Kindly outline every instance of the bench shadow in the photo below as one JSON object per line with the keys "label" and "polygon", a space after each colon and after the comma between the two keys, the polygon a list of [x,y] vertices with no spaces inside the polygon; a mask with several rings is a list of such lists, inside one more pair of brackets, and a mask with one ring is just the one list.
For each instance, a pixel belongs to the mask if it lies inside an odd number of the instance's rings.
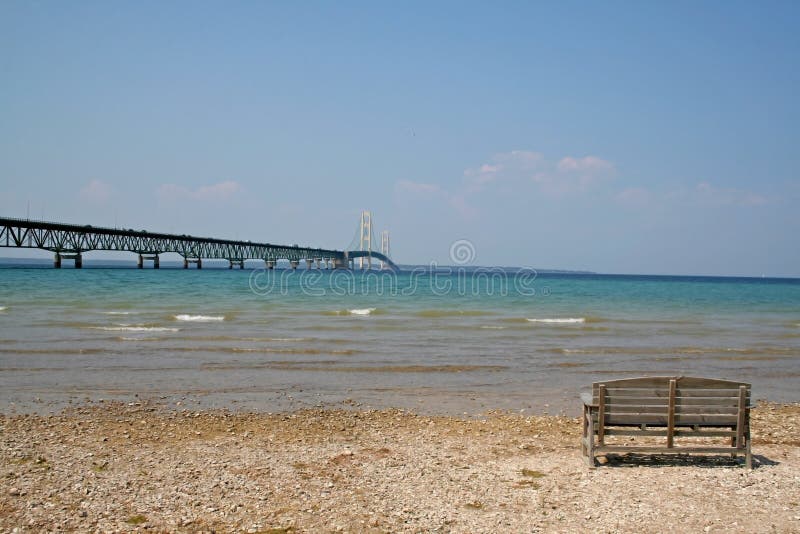
{"label": "bench shadow", "polygon": [[[736,458],[732,458],[728,455],[665,454],[649,454],[628,453],[624,454],[609,454],[605,456],[606,462],[598,466],[603,467],[629,468],[634,467],[651,467],[655,468],[688,466],[689,467],[708,468],[731,467],[744,467],[744,458],[740,456]],[[779,462],[770,459],[762,455],[752,454],[752,469],[757,469],[761,467],[779,465]]]}

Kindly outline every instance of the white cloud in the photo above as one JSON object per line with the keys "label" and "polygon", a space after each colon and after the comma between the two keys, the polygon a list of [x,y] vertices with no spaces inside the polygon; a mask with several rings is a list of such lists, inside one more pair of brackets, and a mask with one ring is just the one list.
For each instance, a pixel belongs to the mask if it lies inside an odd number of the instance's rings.
{"label": "white cloud", "polygon": [[556,195],[564,195],[578,193],[583,193],[593,188],[614,175],[615,169],[613,163],[595,156],[587,156],[579,158],[569,156],[561,159],[555,166],[555,171],[548,169],[543,172],[539,172],[532,177],[533,182],[538,184],[543,192]]}
{"label": "white cloud", "polygon": [[528,150],[514,150],[495,154],[487,161],[474,167],[466,168],[463,172],[463,180],[460,186],[447,189],[437,184],[402,180],[395,184],[395,193],[420,195],[429,198],[438,198],[441,202],[465,217],[475,216],[479,211],[477,207],[482,200],[479,193],[496,193],[502,195],[533,195],[537,190],[530,184],[535,184],[540,192],[553,195],[576,194],[586,192],[613,175],[615,171],[613,163],[594,156],[588,156],[580,158],[566,157],[556,161],[546,159],[542,153]]}
{"label": "white cloud", "polygon": [[544,160],[542,154],[532,151],[515,150],[492,155],[491,162],[472,168],[467,168],[464,172],[465,193],[477,193],[483,191],[493,183],[515,181],[540,166]]}
{"label": "white cloud", "polygon": [[228,198],[241,190],[241,185],[234,181],[225,181],[219,183],[207,186],[202,186],[194,192],[194,196],[199,199],[220,198]]}
{"label": "white cloud", "polygon": [[91,202],[101,204],[107,202],[111,195],[111,187],[106,183],[99,180],[91,180],[87,185],[82,188],[79,192],[80,197]]}
{"label": "white cloud", "polygon": [[466,169],[464,172],[465,181],[467,185],[468,192],[478,192],[484,189],[484,187],[498,179],[499,173],[504,168],[500,165],[494,165],[484,164],[478,168],[472,169]]}
{"label": "white cloud", "polygon": [[156,195],[159,200],[226,200],[242,190],[241,186],[238,182],[229,180],[214,184],[201,186],[195,189],[192,189],[174,184],[164,184],[158,187],[156,191]]}
{"label": "white cloud", "polygon": [[510,190],[524,191],[524,185],[532,181],[544,194],[561,195],[586,192],[597,184],[613,175],[615,171],[613,163],[592,155],[579,158],[568,156],[556,161],[549,161],[539,152],[523,150],[514,150],[509,152],[494,154],[490,162],[474,168],[469,168],[464,171],[466,193],[481,192],[494,183],[502,183],[507,187],[514,183]]}
{"label": "white cloud", "polygon": [[587,156],[582,158],[566,157],[562,158],[557,164],[557,168],[559,172],[599,173],[613,171],[615,166],[610,162],[594,156]]}
{"label": "white cloud", "polygon": [[484,164],[477,168],[469,168],[464,171],[464,176],[480,176],[488,174],[493,174],[503,169],[501,165],[496,165]]}

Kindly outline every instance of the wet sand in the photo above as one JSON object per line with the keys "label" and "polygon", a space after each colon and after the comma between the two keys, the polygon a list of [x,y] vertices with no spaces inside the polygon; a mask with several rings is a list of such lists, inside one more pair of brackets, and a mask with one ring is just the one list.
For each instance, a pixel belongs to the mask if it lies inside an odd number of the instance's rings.
{"label": "wet sand", "polygon": [[238,532],[629,532],[798,532],[800,523],[800,406],[763,403],[753,410],[752,421],[756,469],[749,471],[729,458],[639,458],[615,461],[592,471],[578,454],[579,420],[567,417],[522,415],[496,412],[469,418],[419,415],[408,411],[322,408],[271,414],[210,410],[143,400],[129,403],[109,402],[82,404],[55,415],[0,415],[0,530],[11,532],[71,531]]}

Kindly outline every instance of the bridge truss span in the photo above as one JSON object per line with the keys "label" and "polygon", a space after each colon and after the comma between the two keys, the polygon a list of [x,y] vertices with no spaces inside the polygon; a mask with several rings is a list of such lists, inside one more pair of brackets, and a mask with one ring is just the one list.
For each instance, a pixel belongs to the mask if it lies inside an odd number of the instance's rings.
{"label": "bridge truss span", "polygon": [[242,265],[244,260],[253,259],[265,260],[271,268],[277,260],[288,260],[294,268],[302,260],[336,266],[344,261],[345,253],[337,250],[278,245],[273,244],[149,232],[48,222],[6,218],[0,218],[0,247],[35,248],[55,252],[57,267],[61,257],[75,257],[77,263],[82,253],[92,251],[124,251],[138,253],[141,257],[146,255],[155,256],[164,253],[177,253],[186,260],[223,259]]}
{"label": "bridge truss span", "polygon": [[150,232],[143,230],[121,229],[9,218],[0,218],[0,247],[39,249],[51,251],[55,254],[54,267],[60,267],[62,258],[74,259],[76,268],[82,267],[82,254],[91,251],[124,251],[139,254],[138,266],[142,268],[144,259],[153,260],[155,269],[159,267],[159,255],[165,253],[176,253],[184,258],[184,268],[194,262],[201,269],[203,259],[229,260],[231,269],[235,263],[243,269],[245,260],[263,260],[268,268],[274,268],[277,260],[288,260],[292,268],[296,268],[302,260],[309,267],[347,268],[351,260],[346,251],[212,238]]}

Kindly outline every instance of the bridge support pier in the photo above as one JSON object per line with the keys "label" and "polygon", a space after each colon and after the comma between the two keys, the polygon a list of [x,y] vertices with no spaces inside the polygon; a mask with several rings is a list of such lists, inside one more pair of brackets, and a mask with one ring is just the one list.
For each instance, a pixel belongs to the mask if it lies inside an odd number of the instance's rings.
{"label": "bridge support pier", "polygon": [[266,268],[270,270],[273,270],[275,267],[275,260],[265,260]]}
{"label": "bridge support pier", "polygon": [[149,260],[153,260],[153,269],[159,269],[160,266],[159,255],[155,254],[151,256],[146,256],[140,253],[138,256],[137,267],[139,269],[144,269],[144,261]]}
{"label": "bridge support pier", "polygon": [[238,265],[240,269],[244,269],[244,260],[242,259],[229,259],[229,269],[233,269],[234,265]]}
{"label": "bridge support pier", "polygon": [[62,263],[64,259],[70,259],[74,260],[74,266],[77,270],[82,268],[82,256],[80,252],[73,254],[63,254],[59,252],[55,252],[54,259],[54,267],[59,269],[62,267]]}
{"label": "bridge support pier", "polygon": [[184,269],[188,269],[190,263],[196,263],[197,265],[197,269],[202,269],[202,259],[200,258],[194,259],[184,258],[184,262],[183,267]]}
{"label": "bridge support pier", "polygon": [[314,260],[312,259],[306,259],[306,266],[307,270],[309,270],[311,269],[314,262]]}
{"label": "bridge support pier", "polygon": [[299,260],[290,260],[290,265],[292,270],[296,270],[299,264]]}

